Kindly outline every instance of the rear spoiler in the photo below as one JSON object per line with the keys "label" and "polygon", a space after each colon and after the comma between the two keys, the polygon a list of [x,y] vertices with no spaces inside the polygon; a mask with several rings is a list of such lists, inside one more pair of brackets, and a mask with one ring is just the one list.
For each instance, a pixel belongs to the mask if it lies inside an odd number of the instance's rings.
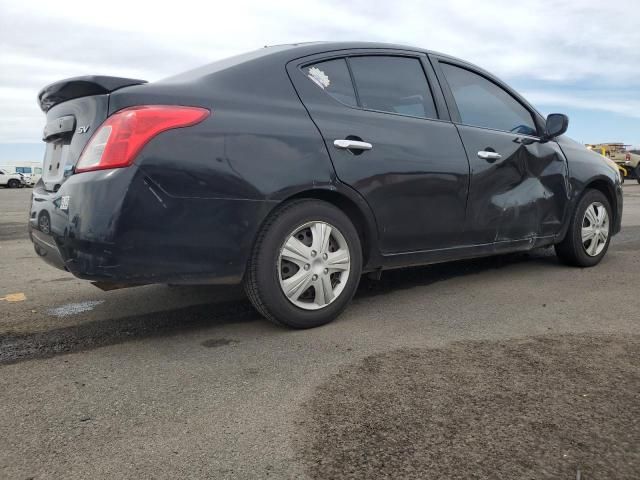
{"label": "rear spoiler", "polygon": [[148,83],[144,80],[106,76],[83,76],[66,79],[56,82],[45,87],[38,93],[38,101],[41,109],[44,113],[57,104],[76,98],[95,95],[107,94],[121,88],[129,86]]}

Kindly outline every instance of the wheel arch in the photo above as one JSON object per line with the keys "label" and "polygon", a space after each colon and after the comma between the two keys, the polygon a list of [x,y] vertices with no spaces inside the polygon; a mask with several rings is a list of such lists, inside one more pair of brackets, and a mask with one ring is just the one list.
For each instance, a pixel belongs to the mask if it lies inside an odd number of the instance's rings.
{"label": "wheel arch", "polygon": [[566,217],[562,229],[556,237],[555,243],[562,242],[568,231],[571,219],[580,201],[588,190],[596,190],[602,193],[609,200],[613,216],[612,221],[613,225],[620,226],[620,211],[618,204],[620,200],[616,192],[616,188],[611,179],[607,177],[598,176],[600,177],[594,177],[584,182],[577,182],[574,178],[573,183],[573,191],[574,193],[569,201]]}
{"label": "wheel arch", "polygon": [[579,200],[587,191],[591,189],[599,191],[607,198],[610,204],[613,218],[612,220],[615,225],[619,221],[618,217],[618,207],[617,202],[618,202],[614,187],[609,180],[606,180],[602,178],[596,178],[585,185],[579,196]]}
{"label": "wheel arch", "polygon": [[363,272],[376,268],[379,262],[378,257],[377,229],[375,219],[367,203],[354,192],[350,191],[347,186],[343,188],[316,188],[304,190],[296,193],[284,199],[281,204],[300,199],[315,199],[327,202],[333,205],[345,213],[349,218],[356,228],[362,245],[363,265]]}

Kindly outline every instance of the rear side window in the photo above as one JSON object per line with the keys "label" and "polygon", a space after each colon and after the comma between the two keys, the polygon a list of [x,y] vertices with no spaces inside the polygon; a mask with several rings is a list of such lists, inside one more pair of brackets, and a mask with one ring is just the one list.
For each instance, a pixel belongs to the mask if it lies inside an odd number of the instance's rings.
{"label": "rear side window", "polygon": [[432,95],[420,61],[414,58],[386,56],[365,56],[348,58],[362,108],[426,118],[438,118]]}
{"label": "rear side window", "polygon": [[331,60],[304,67],[304,71],[310,80],[332,97],[340,102],[350,106],[357,106],[355,92],[345,59],[341,59]]}
{"label": "rear side window", "polygon": [[445,63],[441,63],[444,74],[454,97],[461,119],[464,124],[535,136],[537,132],[532,116],[528,110],[503,89],[483,77],[468,70]]}

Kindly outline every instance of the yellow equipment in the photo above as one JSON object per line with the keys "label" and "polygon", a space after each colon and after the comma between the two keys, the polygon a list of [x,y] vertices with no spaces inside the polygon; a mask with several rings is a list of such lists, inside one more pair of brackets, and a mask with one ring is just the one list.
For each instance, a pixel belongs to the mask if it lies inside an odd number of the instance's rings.
{"label": "yellow equipment", "polygon": [[632,153],[627,150],[628,145],[618,142],[610,142],[612,143],[592,144],[587,144],[586,147],[599,153],[603,156],[613,161],[622,174],[623,178],[636,178],[640,184],[640,154]]}

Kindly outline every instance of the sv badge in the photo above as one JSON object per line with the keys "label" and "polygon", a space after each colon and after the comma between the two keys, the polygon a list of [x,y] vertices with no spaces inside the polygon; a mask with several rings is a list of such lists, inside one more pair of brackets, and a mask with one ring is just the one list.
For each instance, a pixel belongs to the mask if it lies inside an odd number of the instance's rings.
{"label": "sv badge", "polygon": [[90,125],[84,125],[86,126],[81,126],[77,129],[76,133],[81,134],[87,133],[90,127]]}

